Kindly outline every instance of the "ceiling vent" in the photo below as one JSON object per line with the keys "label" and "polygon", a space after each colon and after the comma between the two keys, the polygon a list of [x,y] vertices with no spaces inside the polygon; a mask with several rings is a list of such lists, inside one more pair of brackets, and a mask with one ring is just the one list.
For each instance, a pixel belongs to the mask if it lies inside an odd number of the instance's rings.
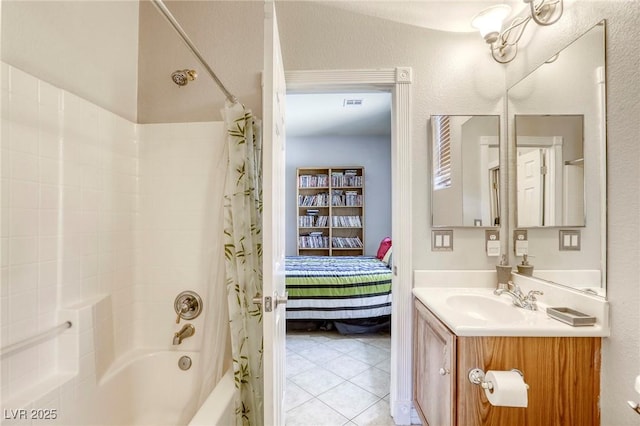
{"label": "ceiling vent", "polygon": [[351,107],[362,106],[363,102],[363,99],[344,99],[343,104],[344,107]]}

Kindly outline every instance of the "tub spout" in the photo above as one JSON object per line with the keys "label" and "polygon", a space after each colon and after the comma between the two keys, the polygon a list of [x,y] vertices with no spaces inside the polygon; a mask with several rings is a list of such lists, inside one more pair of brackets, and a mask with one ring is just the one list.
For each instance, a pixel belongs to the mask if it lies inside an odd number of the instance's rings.
{"label": "tub spout", "polygon": [[174,336],[173,341],[173,345],[177,345],[181,344],[183,339],[193,336],[195,332],[195,327],[191,324],[185,324],[180,331],[175,333]]}

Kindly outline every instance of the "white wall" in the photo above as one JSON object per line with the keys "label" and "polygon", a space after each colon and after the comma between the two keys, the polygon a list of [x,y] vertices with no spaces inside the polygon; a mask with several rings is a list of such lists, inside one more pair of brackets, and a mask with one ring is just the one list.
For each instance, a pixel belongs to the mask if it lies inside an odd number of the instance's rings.
{"label": "white wall", "polygon": [[454,233],[454,252],[432,252],[430,219],[427,135],[429,116],[441,114],[465,115],[501,114],[504,91],[504,67],[490,59],[488,49],[477,33],[448,33],[405,25],[386,20],[357,14],[310,2],[278,2],[277,9],[284,65],[286,70],[325,69],[368,69],[410,66],[413,70],[413,82],[411,86],[411,137],[413,210],[407,218],[412,223],[413,233],[412,261],[414,269],[490,269],[496,264],[495,259],[485,256],[484,231],[480,229],[456,229]]}
{"label": "white wall", "polygon": [[[140,36],[138,118],[138,123],[195,122],[221,120],[220,109],[224,104],[224,95],[166,21],[149,1],[140,1]],[[264,3],[260,1],[164,1],[167,6],[225,86],[248,108],[257,116],[262,117],[261,76],[263,65],[263,33]],[[186,68],[195,69],[200,77],[183,88],[172,83],[170,76],[173,71]]]}
{"label": "white wall", "polygon": [[390,137],[378,136],[374,137],[287,137],[285,180],[286,214],[286,255],[296,255],[297,233],[296,168],[303,167],[363,166],[365,177],[365,233],[364,237],[365,255],[375,256],[380,242],[385,237],[391,235],[391,164],[390,160],[391,146]]}
{"label": "white wall", "polygon": [[3,1],[2,26],[2,60],[39,78],[130,120],[135,122],[137,117],[138,27],[138,1]]}
{"label": "white wall", "polygon": [[637,25],[640,20],[640,8],[636,1],[582,1],[564,2],[569,4],[561,21],[553,26],[535,31],[535,39],[519,52],[519,57],[508,68],[508,84],[518,81],[530,65],[539,63],[602,19],[607,19],[606,47],[607,69],[607,152],[608,178],[607,298],[611,306],[612,337],[603,339],[602,358],[601,393],[600,403],[602,416],[601,424],[608,426],[638,425],[638,416],[626,404],[626,400],[638,401],[639,395],[633,391],[633,380],[640,371],[640,269],[640,194],[637,189],[640,182],[640,147],[637,142],[640,135],[640,104],[640,85],[638,74],[640,67],[637,54],[630,54],[630,46],[637,46],[640,39],[640,30]]}

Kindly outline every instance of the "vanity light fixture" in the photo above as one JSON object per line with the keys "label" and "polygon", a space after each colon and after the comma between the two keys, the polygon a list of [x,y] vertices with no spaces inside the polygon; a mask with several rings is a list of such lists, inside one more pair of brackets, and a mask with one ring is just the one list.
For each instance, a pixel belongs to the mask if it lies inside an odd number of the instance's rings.
{"label": "vanity light fixture", "polygon": [[507,4],[492,6],[482,11],[472,19],[471,25],[480,31],[481,35],[489,45],[493,59],[500,63],[507,63],[512,61],[517,53],[517,44],[521,38],[528,23],[532,20],[539,25],[546,26],[551,25],[559,20],[563,12],[563,0],[522,0],[529,4],[530,12],[528,16],[517,17],[502,31],[503,22],[512,10]]}

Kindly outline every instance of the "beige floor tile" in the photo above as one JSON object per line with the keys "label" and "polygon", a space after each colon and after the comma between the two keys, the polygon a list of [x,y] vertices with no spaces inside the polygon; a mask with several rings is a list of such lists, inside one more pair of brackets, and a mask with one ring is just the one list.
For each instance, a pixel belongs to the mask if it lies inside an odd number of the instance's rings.
{"label": "beige floor tile", "polygon": [[349,355],[354,358],[358,360],[366,363],[373,366],[387,359],[390,359],[390,351],[373,346],[367,345],[366,347],[350,352]]}
{"label": "beige floor tile", "polygon": [[310,348],[298,351],[298,354],[319,365],[323,365],[329,361],[330,361],[344,354],[336,350],[330,348],[325,345],[317,345]]}
{"label": "beige floor tile", "polygon": [[314,396],[307,392],[303,389],[298,386],[294,383],[288,380],[286,385],[285,398],[285,410],[288,411],[299,406],[304,403],[314,398]]}
{"label": "beige floor tile", "polygon": [[374,367],[373,367],[357,375],[350,379],[351,382],[381,398],[389,394],[390,386],[390,374]]}
{"label": "beige floor tile", "polygon": [[368,346],[364,343],[355,339],[349,338],[344,338],[342,339],[335,339],[326,343],[326,346],[339,351],[343,353],[348,353],[359,350],[365,350]]}
{"label": "beige floor tile", "polygon": [[346,424],[349,420],[319,400],[315,398],[287,412],[285,422],[286,426],[337,426]]}
{"label": "beige floor tile", "polygon": [[304,372],[290,378],[293,383],[315,396],[316,396],[336,386],[344,381],[342,378],[326,370],[318,368],[316,368]]}
{"label": "beige floor tile", "polygon": [[389,359],[385,359],[385,360],[375,365],[375,367],[388,373],[390,373],[391,370],[390,365],[390,357]]}
{"label": "beige floor tile", "polygon": [[352,422],[359,426],[396,426],[390,414],[390,409],[388,401],[380,400],[375,404],[356,417],[352,419]]}
{"label": "beige floor tile", "polygon": [[343,355],[330,361],[323,365],[324,368],[345,379],[349,379],[370,368],[368,364],[364,363],[353,358],[348,355]]}
{"label": "beige floor tile", "polygon": [[345,382],[317,396],[320,400],[347,418],[351,419],[378,401],[379,397],[349,382]]}
{"label": "beige floor tile", "polygon": [[288,378],[292,377],[301,373],[317,367],[314,363],[303,357],[295,353],[291,355],[287,355],[285,370],[286,372],[286,377]]}

